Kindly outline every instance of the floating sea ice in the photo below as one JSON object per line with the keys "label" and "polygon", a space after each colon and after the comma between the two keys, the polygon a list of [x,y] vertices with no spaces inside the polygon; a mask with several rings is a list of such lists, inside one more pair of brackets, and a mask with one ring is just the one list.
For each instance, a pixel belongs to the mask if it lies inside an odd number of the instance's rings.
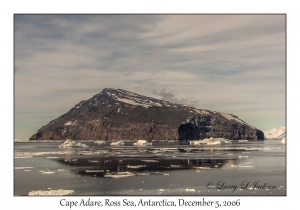
{"label": "floating sea ice", "polygon": [[140,161],[147,162],[160,162],[157,160],[142,160]]}
{"label": "floating sea ice", "polygon": [[56,196],[69,195],[74,194],[74,190],[68,190],[61,189],[57,190],[43,190],[33,191],[29,192],[28,196]]}
{"label": "floating sea ice", "polygon": [[13,169],[21,169],[22,170],[23,169],[27,169],[32,168],[34,167],[16,167]]}
{"label": "floating sea ice", "polygon": [[80,143],[78,143],[76,144],[80,147],[90,147],[88,145]]}
{"label": "floating sea ice", "polygon": [[150,142],[145,141],[147,140],[138,140],[138,142],[136,142],[132,145],[141,146],[150,146],[153,144]]}
{"label": "floating sea ice", "polygon": [[125,144],[125,142],[123,141],[116,141],[118,142],[113,142],[109,145],[114,146],[124,146]]}
{"label": "floating sea ice", "polygon": [[13,158],[32,158],[32,156],[16,156]]}
{"label": "floating sea ice", "polygon": [[54,174],[54,172],[53,171],[45,170],[40,170],[39,172],[43,174]]}
{"label": "floating sea ice", "polygon": [[60,148],[70,148],[85,147],[89,147],[86,145],[81,143],[77,143],[69,139],[67,139],[64,143],[58,146]]}
{"label": "floating sea ice", "polygon": [[195,192],[195,189],[191,189],[187,188],[186,190],[185,188],[185,191],[190,192]]}
{"label": "floating sea ice", "polygon": [[202,166],[204,167],[194,167],[197,169],[210,169],[212,168],[208,167]]}
{"label": "floating sea ice", "polygon": [[[149,173],[136,173],[136,175],[140,176],[149,175],[151,174]],[[143,182],[144,182],[144,181],[143,180]]]}

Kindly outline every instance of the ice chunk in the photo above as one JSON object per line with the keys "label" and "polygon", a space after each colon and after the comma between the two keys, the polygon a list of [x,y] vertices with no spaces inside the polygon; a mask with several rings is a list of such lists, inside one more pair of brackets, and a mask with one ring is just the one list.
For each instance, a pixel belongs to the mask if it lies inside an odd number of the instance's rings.
{"label": "ice chunk", "polygon": [[102,140],[98,140],[93,142],[96,144],[103,145],[107,144],[107,142]]}
{"label": "ice chunk", "polygon": [[52,171],[45,169],[47,170],[40,170],[39,172],[43,174],[54,174],[54,171]]}
{"label": "ice chunk", "polygon": [[123,141],[117,141],[119,142],[114,142],[109,145],[113,146],[121,146],[125,145],[125,142]]}
{"label": "ice chunk", "polygon": [[190,192],[195,192],[195,189],[191,189],[187,188],[186,190],[185,188],[185,191]]}
{"label": "ice chunk", "polygon": [[227,139],[223,138],[214,138],[210,137],[212,138],[208,138],[201,140],[190,141],[190,145],[216,145],[227,144],[231,144],[231,141]]}
{"label": "ice chunk", "polygon": [[43,190],[33,191],[29,192],[28,196],[58,196],[69,195],[74,194],[74,190],[68,190],[61,189],[57,190]]}
{"label": "ice chunk", "polygon": [[150,142],[145,141],[147,140],[138,140],[138,142],[135,142],[134,145],[139,146],[149,146],[153,144]]}
{"label": "ice chunk", "polygon": [[15,169],[22,169],[20,170],[25,169],[30,169],[34,167],[15,167]]}
{"label": "ice chunk", "polygon": [[109,173],[106,173],[104,176],[104,177],[109,178],[120,178],[132,176],[134,176],[136,175],[130,172],[126,171],[126,172]]}
{"label": "ice chunk", "polygon": [[60,148],[72,148],[85,147],[89,147],[86,145],[81,143],[77,143],[71,140],[72,139],[67,139],[64,143],[58,146]]}

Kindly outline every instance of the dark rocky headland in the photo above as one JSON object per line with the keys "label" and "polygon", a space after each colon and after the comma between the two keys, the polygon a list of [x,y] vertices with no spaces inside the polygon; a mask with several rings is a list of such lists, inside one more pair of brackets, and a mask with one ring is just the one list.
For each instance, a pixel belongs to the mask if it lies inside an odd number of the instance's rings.
{"label": "dark rocky headland", "polygon": [[120,89],[105,88],[105,89],[88,100],[82,101],[76,105],[63,115],[51,121],[46,125],[40,128],[29,140],[64,140],[70,137],[72,140],[137,140],[141,139],[150,140],[195,140],[213,137],[221,137],[233,140],[241,139],[254,140],[263,140],[265,136],[263,132],[243,121],[234,115],[190,107],[148,97]]}

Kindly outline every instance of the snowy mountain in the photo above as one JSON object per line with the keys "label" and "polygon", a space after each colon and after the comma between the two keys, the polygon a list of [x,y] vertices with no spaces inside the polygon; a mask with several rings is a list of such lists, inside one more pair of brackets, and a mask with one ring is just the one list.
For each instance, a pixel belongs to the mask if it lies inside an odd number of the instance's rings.
{"label": "snowy mountain", "polygon": [[66,113],[59,117],[51,121],[46,125],[41,127],[30,139],[33,140],[58,140],[70,138],[74,140],[138,140],[142,139],[149,140],[172,140],[176,139],[181,140],[201,139],[213,137],[217,138],[240,139],[256,140],[265,138],[263,132],[248,124],[236,116],[232,114],[218,112],[205,109],[200,109],[153,98],[141,95],[121,89],[106,88],[91,98],[80,102],[73,107]]}
{"label": "snowy mountain", "polygon": [[[107,94],[112,98],[109,99],[111,99],[128,104],[134,105],[137,106],[142,106],[146,108],[155,106],[162,107],[168,107],[173,108],[182,107],[186,106],[184,105],[174,103],[171,103],[167,101],[160,100],[153,98],[144,96],[128,91],[120,89],[109,88],[105,88],[104,91]],[[105,93],[101,92],[98,94],[101,95]]]}
{"label": "snowy mountain", "polygon": [[286,136],[286,128],[283,126],[279,126],[274,128],[269,131],[264,131],[264,134],[266,139],[279,138],[285,138]]}

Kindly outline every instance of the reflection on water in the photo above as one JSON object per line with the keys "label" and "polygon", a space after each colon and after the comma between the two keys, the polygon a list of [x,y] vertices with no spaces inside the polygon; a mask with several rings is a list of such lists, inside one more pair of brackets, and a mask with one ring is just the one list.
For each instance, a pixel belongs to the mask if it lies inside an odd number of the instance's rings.
{"label": "reflection on water", "polygon": [[[84,148],[57,148],[61,142],[15,143],[14,154],[14,195],[33,195],[42,194],[46,195],[58,193],[65,194],[70,192],[75,195],[201,195],[231,195],[235,196],[242,195],[286,195],[286,189],[285,152],[287,148],[278,141],[266,141],[264,142],[239,142],[228,145],[202,146],[191,146],[187,144],[172,142],[153,142],[152,146],[137,147],[127,141],[124,146],[112,146],[98,145],[93,142],[83,142],[90,147]],[[239,189],[240,185],[245,182],[249,184],[248,188],[252,188],[254,183],[276,186],[276,190],[253,190]],[[217,187],[219,183],[225,183],[222,189]],[[212,188],[207,187],[207,183],[214,183]],[[232,192],[232,186],[237,186],[236,190]]]}
{"label": "reflection on water", "polygon": [[166,159],[158,158],[154,159],[136,158],[127,158],[123,159],[117,158],[89,158],[75,159],[69,158],[71,159],[61,159],[57,161],[61,163],[73,166],[78,166],[83,167],[74,171],[80,174],[85,174],[95,176],[100,176],[104,177],[105,174],[108,174],[120,172],[131,172],[137,175],[141,175],[141,171],[143,175],[159,175],[157,174],[165,175],[165,173],[157,173],[171,170],[188,169],[202,169],[219,168],[230,167],[233,165],[237,165],[239,160],[237,159],[208,159],[200,158],[202,159],[170,158]]}

